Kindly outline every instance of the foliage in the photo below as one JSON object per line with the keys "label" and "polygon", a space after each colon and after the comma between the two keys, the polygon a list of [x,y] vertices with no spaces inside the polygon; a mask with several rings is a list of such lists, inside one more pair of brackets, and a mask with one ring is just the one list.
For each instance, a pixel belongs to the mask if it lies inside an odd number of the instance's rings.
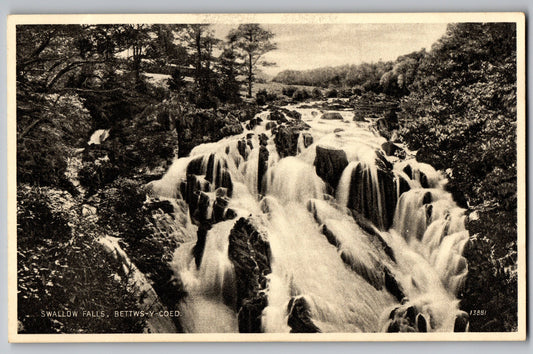
{"label": "foliage", "polygon": [[472,203],[491,202],[510,210],[516,207],[516,152],[516,56],[514,27],[508,24],[458,24],[449,27],[447,35],[438,42],[430,53],[421,60],[415,80],[411,86],[411,94],[404,99],[401,105],[404,123],[403,137],[412,149],[422,149],[438,159],[437,163],[452,168],[451,180],[466,193]]}
{"label": "foliage", "polygon": [[220,55],[217,67],[220,73],[218,97],[222,102],[233,103],[239,103],[241,100],[239,93],[242,84],[236,79],[242,66],[237,62],[238,56],[233,46],[233,43],[229,43]]}
{"label": "foliage", "polygon": [[311,97],[311,96],[307,90],[305,89],[297,89],[293,94],[292,96],[293,100],[298,101],[303,101]]}
{"label": "foliage", "polygon": [[333,88],[333,89],[328,90],[325,95],[328,98],[337,98],[338,96],[338,92],[337,90]]}
{"label": "foliage", "polygon": [[315,99],[321,99],[323,96],[322,91],[318,88],[314,88],[311,93],[311,97]]}
{"label": "foliage", "polygon": [[[486,316],[470,316],[470,330],[478,332],[505,332],[517,330],[517,273],[495,255],[495,243],[486,237],[474,236],[465,250],[464,255],[468,260],[469,270],[465,283],[465,287],[461,295],[461,308],[467,312],[479,310],[486,310]],[[484,220],[489,226],[494,224],[489,220]],[[515,257],[513,263],[517,261]]]}
{"label": "foliage", "polygon": [[152,209],[147,201],[146,192],[140,183],[132,179],[119,178],[99,194],[100,204],[99,202],[100,216],[99,223],[104,229],[122,239],[121,243],[133,262],[153,283],[154,288],[164,302],[168,304],[175,304],[184,290],[181,285],[173,281],[173,273],[168,264],[171,260],[178,243],[169,232],[158,232],[159,219],[164,215]]}
{"label": "foliage", "polygon": [[[19,186],[17,193],[17,250],[18,314],[20,333],[140,333],[144,327],[144,322],[136,318],[126,318],[83,316],[82,311],[103,312],[110,315],[117,308],[137,309],[139,305],[134,294],[129,290],[126,277],[118,274],[121,270],[121,265],[96,242],[97,230],[94,224],[79,215],[72,205],[74,201],[68,193],[49,189],[25,186]],[[78,311],[78,317],[60,317],[68,311]],[[55,311],[59,314],[51,316],[45,315],[44,311]]]}
{"label": "foliage", "polygon": [[297,89],[296,87],[292,86],[285,86],[287,87],[283,87],[282,91],[283,95],[287,96],[292,98],[292,97],[294,93]]}
{"label": "foliage", "polygon": [[267,103],[275,100],[278,98],[276,94],[267,92],[266,88],[261,90],[259,90],[256,94],[256,103],[261,106],[266,104]]}
{"label": "foliage", "polygon": [[73,152],[73,147],[81,143],[89,131],[90,123],[90,117],[87,110],[83,106],[83,101],[75,94],[52,94],[30,93],[18,96],[17,115],[17,181],[46,186],[58,185],[68,188],[69,183],[66,178],[65,174],[67,167],[67,159]]}
{"label": "foliage", "polygon": [[405,71],[412,81],[408,88],[409,95],[402,99],[400,117],[403,126],[400,133],[411,149],[418,150],[417,160],[430,163],[440,169],[448,169],[448,177],[451,188],[464,192],[471,207],[480,211],[479,221],[470,223],[469,230],[484,247],[464,253],[470,267],[462,308],[478,308],[490,310],[487,318],[471,320],[471,331],[506,331],[516,328],[516,279],[508,272],[503,272],[496,260],[514,253],[516,248],[517,201],[516,158],[516,29],[514,24],[504,23],[463,23],[449,25],[446,35],[439,40],[428,53],[424,53],[416,66],[409,58],[404,65],[411,68]]}

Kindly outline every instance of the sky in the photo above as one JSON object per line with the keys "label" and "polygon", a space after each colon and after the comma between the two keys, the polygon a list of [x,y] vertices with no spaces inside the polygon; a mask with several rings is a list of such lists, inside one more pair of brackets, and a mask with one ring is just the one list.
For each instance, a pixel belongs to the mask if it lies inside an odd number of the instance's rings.
{"label": "sky", "polygon": [[[262,26],[274,33],[274,40],[279,48],[263,56],[265,60],[275,62],[276,66],[260,69],[270,76],[274,76],[279,72],[285,70],[304,70],[328,66],[337,66],[347,64],[359,64],[365,62],[372,62],[393,60],[402,55],[425,48],[430,51],[432,44],[440,38],[445,32],[447,24],[410,23],[390,24],[263,24]],[[235,25],[215,24],[212,27],[217,37],[224,38]]]}

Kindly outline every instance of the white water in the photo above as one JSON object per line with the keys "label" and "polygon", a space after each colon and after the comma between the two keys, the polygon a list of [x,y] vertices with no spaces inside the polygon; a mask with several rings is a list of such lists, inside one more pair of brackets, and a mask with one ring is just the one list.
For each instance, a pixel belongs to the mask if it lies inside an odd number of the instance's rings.
{"label": "white water", "polygon": [[[405,310],[412,306],[427,319],[429,331],[452,331],[456,316],[460,313],[456,296],[467,272],[466,261],[461,255],[469,236],[464,227],[463,212],[443,189],[446,180],[430,166],[412,160],[400,161],[389,158],[394,164],[394,176],[404,178],[412,189],[399,196],[391,228],[386,230],[384,219],[379,219],[374,230],[394,253],[394,260],[389,257],[382,242],[362,229],[346,207],[349,199],[352,171],[358,166],[364,170],[364,190],[373,195],[370,202],[379,215],[384,215],[383,190],[379,183],[375,152],[385,140],[373,132],[369,123],[352,122],[353,113],[340,111],[345,120],[322,120],[315,109],[297,109],[305,122],[310,125],[314,143],[305,149],[302,136],[298,140],[298,156],[280,159],[269,130],[265,130],[267,112],[259,114],[264,121],[251,131],[216,142],[197,146],[188,157],[177,159],[162,179],[151,183],[153,192],[165,197],[183,199],[179,185],[187,179],[187,166],[197,157],[203,158],[197,178],[204,192],[214,199],[218,184],[209,182],[225,171],[231,176],[233,190],[228,207],[236,212],[237,218],[217,223],[208,232],[201,264],[197,267],[192,254],[196,236],[176,250],[173,263],[176,276],[182,280],[189,295],[181,302],[182,324],[187,332],[237,332],[238,324],[233,298],[235,294],[235,272],[228,256],[228,236],[238,217],[252,216],[268,240],[272,256],[267,293],[268,305],[263,311],[262,330],[266,332],[289,332],[287,307],[291,297],[303,297],[309,304],[313,323],[323,332],[374,332],[386,330],[390,324],[389,315],[392,309],[398,308],[393,318],[399,324],[400,330],[410,331],[414,325],[406,320]],[[336,195],[326,195],[326,186],[313,167],[317,145],[344,150],[350,162],[340,177]],[[268,169],[262,180],[258,181],[259,138],[262,132],[268,136]],[[396,280],[405,296],[401,304],[384,286],[385,267]],[[246,146],[246,159],[239,153],[238,142],[252,132],[251,146]],[[213,153],[215,162],[212,176],[206,176],[208,160]],[[406,165],[411,165],[412,179],[403,171]],[[420,188],[424,174],[430,189]],[[328,242],[323,226],[333,235]],[[263,185],[264,197],[259,194],[258,185]]]}

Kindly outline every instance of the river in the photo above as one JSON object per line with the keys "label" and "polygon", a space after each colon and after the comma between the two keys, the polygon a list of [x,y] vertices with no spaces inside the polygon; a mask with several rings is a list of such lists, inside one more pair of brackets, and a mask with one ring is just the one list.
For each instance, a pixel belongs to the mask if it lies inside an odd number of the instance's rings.
{"label": "river", "polygon": [[[355,122],[351,111],[331,111],[341,115],[343,119],[324,120],[319,109],[286,106],[300,113],[303,121],[310,126],[311,144],[305,142],[304,133],[299,136],[296,156],[280,157],[270,128],[266,130],[270,111],[257,114],[262,121],[252,129],[217,142],[198,145],[187,157],[176,159],[162,179],[151,183],[152,190],[162,198],[186,200],[184,183],[195,183],[209,199],[208,206],[199,220],[214,220],[214,200],[223,195],[236,217],[209,223],[200,263],[195,251],[198,222],[191,229],[190,239],[176,250],[172,264],[176,277],[182,281],[188,294],[180,303],[181,321],[186,332],[239,332],[238,311],[235,306],[236,278],[234,266],[228,255],[229,234],[239,217],[252,219],[269,243],[271,257],[271,267],[265,292],[268,302],[261,315],[261,332],[291,332],[288,320],[291,299],[302,298],[308,306],[311,322],[322,332],[373,332],[452,331],[467,315],[460,311],[457,297],[467,273],[467,265],[462,253],[469,236],[464,226],[464,210],[459,208],[444,189],[446,179],[429,165],[416,162],[409,152],[406,159],[379,156],[384,139],[372,127],[372,122]],[[346,156],[347,164],[336,176],[333,188],[316,173],[317,149],[339,151]]]}

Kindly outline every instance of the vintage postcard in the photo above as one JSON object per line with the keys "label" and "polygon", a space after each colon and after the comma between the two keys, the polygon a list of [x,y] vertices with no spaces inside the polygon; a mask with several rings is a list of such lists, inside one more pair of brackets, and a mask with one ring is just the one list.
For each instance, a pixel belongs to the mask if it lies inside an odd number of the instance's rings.
{"label": "vintage postcard", "polygon": [[9,338],[10,342],[183,341],[411,341],[526,340],[525,16],[521,13],[370,14],[13,15],[8,18],[8,88]]}

